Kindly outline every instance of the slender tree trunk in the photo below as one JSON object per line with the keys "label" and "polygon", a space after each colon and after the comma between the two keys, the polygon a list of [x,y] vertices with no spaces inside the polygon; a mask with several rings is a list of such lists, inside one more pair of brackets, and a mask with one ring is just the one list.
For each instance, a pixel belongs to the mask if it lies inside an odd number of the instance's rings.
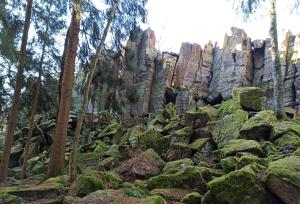
{"label": "slender tree trunk", "polygon": [[80,132],[82,127],[83,122],[89,99],[89,91],[94,72],[96,68],[98,60],[101,54],[102,48],[106,39],[109,29],[115,15],[115,13],[119,5],[120,1],[121,0],[116,0],[114,3],[108,19],[107,22],[106,26],[102,35],[101,40],[97,49],[95,55],[92,59],[91,65],[88,73],[86,78],[84,86],[83,101],[81,105],[80,114],[77,122],[73,144],[72,142],[71,157],[69,163],[69,179],[71,182],[75,180],[77,172],[76,171],[76,151],[79,141]]}
{"label": "slender tree trunk", "polygon": [[280,119],[283,117],[283,83],[282,79],[281,68],[280,57],[278,49],[278,42],[277,27],[276,6],[276,0],[270,0],[271,2],[270,15],[270,30],[269,32],[271,40],[271,45],[272,65],[272,75],[274,86],[274,107],[277,118]]}
{"label": "slender tree trunk", "polygon": [[69,113],[71,105],[72,97],[72,90],[74,78],[74,73],[76,57],[77,49],[79,40],[80,24],[80,16],[81,0],[73,0],[73,6],[72,17],[70,25],[70,30],[64,67],[64,71],[62,84],[61,97],[58,116],[54,138],[54,139],[50,155],[50,160],[48,168],[48,178],[56,176],[62,173],[64,168],[65,152],[65,147],[69,117]]}
{"label": "slender tree trunk", "polygon": [[[33,101],[31,109],[31,113],[30,120],[29,130],[26,143],[24,150],[24,157],[21,175],[22,180],[23,179],[27,177],[26,173],[27,167],[27,163],[29,154],[29,150],[31,143],[32,134],[35,124],[35,118],[38,102],[39,95],[41,82],[42,70],[44,61],[46,45],[47,43],[45,38],[43,44],[42,48],[42,52],[38,70],[39,74],[38,78],[36,82],[36,85],[33,97]],[[46,23],[46,26],[45,33],[48,34],[49,27],[50,13],[51,15],[50,11],[52,4],[52,0],[49,4],[47,9],[48,15]]]}
{"label": "slender tree trunk", "polygon": [[[64,66],[65,60],[67,49],[69,36],[69,32],[70,28],[68,28],[66,35],[65,41],[64,44],[64,48],[62,57],[61,66],[61,70],[59,78],[58,91],[58,104],[60,104],[61,95],[62,79],[63,81]],[[58,116],[58,113],[57,114]]]}
{"label": "slender tree trunk", "polygon": [[13,98],[12,104],[9,116],[7,127],[7,132],[5,140],[4,149],[2,156],[1,164],[0,169],[0,182],[3,182],[6,178],[7,176],[8,166],[10,158],[11,147],[13,143],[14,129],[15,131],[17,112],[21,89],[22,88],[23,76],[25,61],[26,55],[26,51],[28,35],[32,10],[32,6],[33,0],[28,0],[27,3],[25,18],[24,27],[22,38],[21,47],[19,57],[19,63],[17,72],[15,88]]}

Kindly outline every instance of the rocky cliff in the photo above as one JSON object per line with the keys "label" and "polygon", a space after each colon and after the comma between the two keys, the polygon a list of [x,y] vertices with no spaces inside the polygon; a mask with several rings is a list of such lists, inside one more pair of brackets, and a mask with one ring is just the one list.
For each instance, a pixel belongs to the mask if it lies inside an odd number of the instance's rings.
{"label": "rocky cliff", "polygon": [[[232,89],[237,87],[248,86],[254,86],[261,87],[264,92],[265,98],[265,107],[268,108],[272,107],[273,97],[273,86],[271,68],[270,40],[253,40],[241,29],[233,27],[231,35],[225,34],[223,46],[221,47],[210,42],[202,48],[199,44],[183,43],[178,54],[165,52],[161,54],[155,47],[155,35],[153,31],[149,29],[145,31],[138,31],[142,37],[131,39],[128,43],[126,48],[136,55],[138,68],[135,82],[138,92],[138,96],[139,100],[133,109],[133,114],[138,115],[150,112],[161,112],[165,104],[172,102],[176,103],[179,114],[183,114],[194,102],[193,97],[196,95],[206,99],[207,102],[216,103],[232,97]],[[285,39],[284,48],[281,53],[282,74],[284,85],[284,102],[286,106],[293,106],[296,102],[300,103],[300,60],[298,54],[300,47],[300,35],[295,36],[288,32]]]}

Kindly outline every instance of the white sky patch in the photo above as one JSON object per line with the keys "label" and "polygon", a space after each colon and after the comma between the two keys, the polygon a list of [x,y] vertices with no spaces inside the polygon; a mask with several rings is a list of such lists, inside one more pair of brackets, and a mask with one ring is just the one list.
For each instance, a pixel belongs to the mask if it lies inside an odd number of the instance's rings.
{"label": "white sky patch", "polygon": [[[258,14],[252,17],[252,22],[244,22],[242,16],[238,16],[232,8],[232,2],[225,0],[149,0],[147,6],[149,15],[148,16],[148,23],[142,27],[144,28],[149,27],[155,31],[157,40],[157,47],[163,51],[169,51],[178,52],[182,42],[200,43],[202,47],[210,40],[214,43],[214,42],[218,41],[218,45],[222,46],[225,33],[230,34],[230,28],[233,26],[245,29],[246,33],[253,39],[264,39],[268,37],[269,23],[269,18],[267,10],[263,10]],[[295,15],[291,15],[287,8],[286,0],[279,0],[277,5],[278,19],[278,26],[279,42],[282,42],[284,34],[290,29],[295,34],[300,31],[300,16]]]}

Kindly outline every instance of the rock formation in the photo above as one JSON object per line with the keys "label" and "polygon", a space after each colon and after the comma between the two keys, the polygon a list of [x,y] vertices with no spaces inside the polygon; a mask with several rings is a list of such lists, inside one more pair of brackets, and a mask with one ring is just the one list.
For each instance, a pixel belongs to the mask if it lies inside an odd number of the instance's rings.
{"label": "rock formation", "polygon": [[[188,108],[194,105],[193,97],[197,95],[201,97],[209,97],[210,100],[217,99],[221,100],[231,98],[233,88],[248,86],[254,86],[261,87],[265,96],[265,107],[268,108],[272,107],[273,99],[273,85],[271,69],[270,39],[252,41],[247,35],[244,30],[233,27],[231,35],[225,34],[223,47],[221,48],[216,44],[215,46],[210,42],[202,48],[199,44],[183,43],[180,50],[179,54],[169,53],[165,52],[161,54],[155,47],[155,37],[154,32],[149,29],[144,32],[140,31],[140,37],[134,43],[131,41],[126,45],[137,55],[137,63],[138,71],[136,78],[135,84],[138,90],[139,101],[133,109],[135,115],[151,112],[157,113],[162,111],[165,104],[171,102],[175,102],[179,114],[184,114]],[[284,44],[284,50],[281,51],[282,76],[284,84],[284,102],[286,106],[293,106],[300,101],[300,62],[298,54],[298,50],[300,50],[300,36],[295,36],[288,32]]]}

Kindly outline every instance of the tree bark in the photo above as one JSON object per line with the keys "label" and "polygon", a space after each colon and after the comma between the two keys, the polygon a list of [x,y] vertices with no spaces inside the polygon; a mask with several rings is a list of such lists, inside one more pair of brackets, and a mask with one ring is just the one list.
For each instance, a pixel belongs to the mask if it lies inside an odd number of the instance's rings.
{"label": "tree bark", "polygon": [[[29,153],[29,147],[30,149],[32,135],[35,124],[35,117],[37,108],[41,82],[42,70],[44,61],[46,45],[46,39],[44,39],[42,50],[41,58],[39,64],[39,70],[38,68],[39,75],[37,80],[33,97],[33,101],[31,109],[30,121],[29,130],[26,143],[24,150],[24,157],[21,175],[22,180],[23,179],[27,177],[26,172],[27,168],[27,164]],[[49,27],[50,13],[51,15],[50,10],[52,5],[52,1],[51,1],[48,6],[47,10],[48,14],[46,25],[45,33],[48,34]]]}
{"label": "tree bark", "polygon": [[280,119],[283,117],[283,106],[284,108],[283,101],[283,83],[282,79],[281,68],[280,57],[278,49],[278,43],[277,26],[276,5],[276,0],[270,0],[271,2],[270,15],[270,28],[269,32],[271,40],[271,45],[272,65],[272,75],[274,86],[274,94],[273,92],[274,99],[274,108],[277,118]]}
{"label": "tree bark", "polygon": [[83,97],[83,101],[81,105],[80,114],[77,122],[73,144],[72,142],[71,157],[69,163],[69,179],[71,182],[75,180],[77,174],[76,169],[76,151],[79,141],[80,132],[82,127],[83,122],[89,99],[89,91],[94,72],[96,68],[98,60],[101,55],[102,48],[106,39],[111,24],[115,15],[115,14],[120,2],[120,0],[116,0],[114,3],[108,19],[103,33],[101,39],[101,40],[96,51],[96,53],[92,59],[91,65],[85,81],[84,88]]}
{"label": "tree bark", "polygon": [[7,132],[5,140],[4,149],[2,156],[1,164],[0,169],[0,182],[2,182],[6,180],[7,174],[10,157],[11,147],[13,143],[14,129],[15,131],[17,113],[20,95],[22,86],[23,78],[24,67],[25,63],[26,53],[27,42],[30,24],[32,10],[32,6],[33,0],[28,0],[27,3],[25,18],[24,27],[22,38],[21,47],[19,57],[19,63],[17,72],[15,88],[13,98],[12,104],[9,116],[7,127]]}
{"label": "tree bark", "polygon": [[71,105],[72,95],[72,90],[74,78],[74,73],[76,57],[77,49],[79,40],[80,24],[80,16],[81,0],[73,0],[73,6],[72,17],[70,25],[70,30],[64,66],[64,70],[62,84],[61,97],[58,116],[53,143],[50,155],[50,161],[49,163],[47,177],[52,177],[57,176],[63,173],[65,156],[65,147],[69,117],[69,113]]}

